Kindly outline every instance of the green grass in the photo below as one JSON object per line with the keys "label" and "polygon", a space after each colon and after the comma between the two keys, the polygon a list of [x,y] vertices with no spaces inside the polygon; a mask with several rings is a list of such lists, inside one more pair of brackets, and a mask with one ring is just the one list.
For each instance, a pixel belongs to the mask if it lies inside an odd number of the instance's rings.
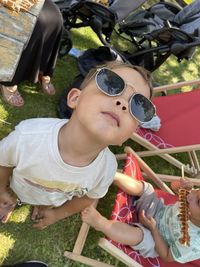
{"label": "green grass", "polygon": [[[10,264],[21,261],[35,259],[44,261],[48,263],[50,267],[74,267],[87,266],[82,264],[73,262],[63,257],[64,250],[72,250],[81,222],[79,215],[75,215],[70,218],[66,219],[55,224],[42,231],[39,231],[32,228],[32,223],[30,219],[31,208],[27,205],[18,208],[14,211],[10,220],[6,225],[0,225],[0,265],[6,264]],[[52,97],[47,96],[42,93],[38,86],[28,83],[21,84],[19,89],[25,100],[25,106],[20,109],[13,108],[5,104],[0,98],[0,139],[7,135],[21,120],[34,117],[57,117],[57,104],[64,90],[72,81],[75,76],[78,72],[75,59],[69,56],[63,58],[58,60],[53,81],[56,87],[57,91],[56,95]],[[197,79],[200,72],[200,67],[198,63],[200,60],[200,52],[198,48],[195,55],[191,62],[183,61],[179,65],[174,57],[170,57],[154,74],[155,80],[161,84],[166,84],[186,80]],[[125,266],[117,260],[113,258],[97,246],[97,240],[102,235],[91,229],[84,249],[83,254],[92,258],[101,260],[116,266]],[[86,49],[92,47],[97,47],[100,43],[94,33],[92,33],[89,29],[85,29],[73,30],[73,36],[74,46],[80,49]],[[98,208],[102,214],[108,217],[112,208],[116,188],[113,185],[105,198],[100,201]],[[159,172],[167,172],[173,174],[177,172],[176,170],[163,161],[154,158],[146,160],[152,167]],[[123,151],[123,148],[112,147],[112,150],[116,152]],[[189,88],[184,88],[184,90],[189,90]],[[129,140],[126,144],[130,144]]]}

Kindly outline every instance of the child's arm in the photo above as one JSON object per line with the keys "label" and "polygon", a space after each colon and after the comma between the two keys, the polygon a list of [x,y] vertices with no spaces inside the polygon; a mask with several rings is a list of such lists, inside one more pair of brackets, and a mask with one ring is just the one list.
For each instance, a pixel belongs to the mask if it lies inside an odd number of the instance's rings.
{"label": "child's arm", "polygon": [[165,242],[160,233],[156,225],[156,222],[154,218],[152,217],[147,218],[145,215],[144,209],[140,215],[139,214],[140,221],[144,226],[150,230],[152,235],[155,242],[155,249],[158,254],[164,261],[169,262],[174,262],[174,259],[171,253],[170,248],[166,242]]}
{"label": "child's arm", "polygon": [[80,212],[86,208],[87,207],[93,204],[96,200],[97,199],[92,199],[86,196],[80,197],[82,198],[75,197],[71,200],[66,202],[61,206],[56,208],[49,209],[49,208],[44,209],[43,211],[38,214],[33,214],[32,219],[34,220],[40,218],[38,222],[32,226],[35,228],[42,229],[43,229],[52,224],[60,220]]}

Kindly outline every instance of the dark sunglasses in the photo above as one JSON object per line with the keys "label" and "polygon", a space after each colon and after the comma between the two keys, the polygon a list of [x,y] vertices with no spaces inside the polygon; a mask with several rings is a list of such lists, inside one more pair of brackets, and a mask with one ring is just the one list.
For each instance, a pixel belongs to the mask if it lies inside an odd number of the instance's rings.
{"label": "dark sunglasses", "polygon": [[[101,91],[105,94],[109,96],[115,96],[122,95],[127,85],[133,86],[127,83],[116,73],[107,68],[100,68],[102,69],[97,69],[96,73],[94,74],[97,87]],[[141,124],[147,122],[148,122],[156,115],[156,111],[155,107],[151,101],[143,95],[139,93],[135,92],[131,97],[129,101],[129,110],[131,115]]]}

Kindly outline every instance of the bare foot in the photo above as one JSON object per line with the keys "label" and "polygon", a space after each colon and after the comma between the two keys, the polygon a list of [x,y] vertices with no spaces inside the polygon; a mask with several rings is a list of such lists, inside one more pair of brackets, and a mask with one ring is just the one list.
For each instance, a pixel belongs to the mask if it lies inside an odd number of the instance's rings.
{"label": "bare foot", "polygon": [[86,223],[94,228],[98,231],[102,231],[102,227],[107,219],[100,214],[93,206],[90,206],[86,208],[81,212],[81,215],[82,221]]}
{"label": "bare foot", "polygon": [[45,206],[39,205],[41,206],[34,206],[31,218],[33,220],[37,220],[35,221],[42,219],[44,215],[45,210],[49,208],[49,206]]}

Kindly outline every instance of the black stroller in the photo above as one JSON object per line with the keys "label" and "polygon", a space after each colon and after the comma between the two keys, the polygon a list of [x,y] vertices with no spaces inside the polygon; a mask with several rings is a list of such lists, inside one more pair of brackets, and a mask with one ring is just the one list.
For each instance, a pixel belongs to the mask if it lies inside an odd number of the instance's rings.
{"label": "black stroller", "polygon": [[[90,26],[100,39],[103,45],[109,49],[111,53],[118,55],[125,61],[142,66],[151,71],[156,69],[172,54],[176,56],[179,62],[183,59],[190,59],[194,53],[196,48],[200,43],[200,0],[196,0],[191,4],[183,8],[179,5],[172,4],[164,1],[160,1],[154,5],[147,9],[142,9],[134,11],[130,14],[130,10],[136,9],[147,1],[116,0],[111,5],[107,6],[88,0],[67,0],[57,3],[63,15],[64,21],[64,27],[68,30],[79,27]],[[134,47],[134,52],[131,52],[126,49],[117,49],[116,41],[112,39],[114,34],[117,36],[115,40],[125,39],[129,42],[130,46]],[[62,41],[60,53],[65,55],[65,40]]]}

